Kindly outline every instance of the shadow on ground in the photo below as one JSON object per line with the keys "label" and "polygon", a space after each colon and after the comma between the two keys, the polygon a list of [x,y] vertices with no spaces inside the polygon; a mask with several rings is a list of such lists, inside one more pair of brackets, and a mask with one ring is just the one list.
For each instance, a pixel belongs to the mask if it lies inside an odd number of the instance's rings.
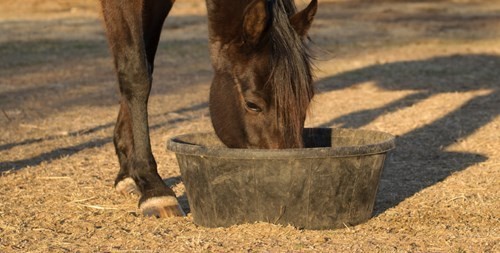
{"label": "shadow on ground", "polygon": [[[376,214],[380,213],[397,204],[419,191],[444,179],[454,172],[463,170],[473,164],[488,159],[478,154],[470,153],[447,152],[445,148],[475,132],[499,114],[500,82],[497,74],[500,67],[500,57],[486,54],[465,54],[439,57],[416,61],[403,61],[386,64],[380,64],[346,72],[321,80],[318,86],[320,91],[340,90],[363,82],[372,81],[384,90],[412,90],[416,92],[382,107],[355,112],[332,119],[320,126],[327,127],[340,124],[346,127],[357,128],[365,126],[382,115],[408,107],[440,93],[453,92],[463,92],[484,89],[493,90],[488,94],[475,97],[451,113],[425,126],[398,137],[396,150],[389,161],[382,177],[376,205]],[[331,48],[337,51],[345,47],[352,51],[363,47],[372,50],[378,43],[387,48],[387,43],[395,41],[399,43],[423,41],[430,39],[442,38],[456,40],[475,40],[497,38],[499,33],[495,25],[500,23],[500,17],[494,9],[464,15],[459,5],[446,3],[439,8],[423,8],[415,13],[408,13],[397,7],[374,11],[380,5],[366,4],[361,9],[358,0],[344,4],[326,3],[319,11],[314,28],[320,36],[313,36],[320,47]],[[82,65],[92,65],[95,59],[109,59],[107,45],[101,38],[88,40],[48,39],[25,42],[16,40],[0,43],[0,51],[4,57],[0,64],[0,79],[7,79],[13,76],[22,76],[29,72],[43,73],[52,69],[57,69],[83,61]],[[100,105],[116,105],[116,85],[102,87],[101,83],[115,83],[111,62],[107,63],[105,72],[100,71],[92,72],[101,74],[97,79],[84,77],[85,81],[78,80],[81,76],[64,77],[63,84],[54,83],[60,81],[58,76],[43,81],[40,85],[3,91],[0,95],[0,105],[4,108],[16,108],[20,97],[28,94],[36,100],[51,101],[48,115],[57,108],[63,107],[68,110],[75,106]],[[70,156],[89,148],[102,146],[112,141],[111,137],[93,140],[72,146],[59,148],[37,156],[17,161],[0,161],[0,172],[21,169],[65,156]],[[169,52],[164,54],[189,65],[204,60],[209,67],[206,39],[193,41],[190,37],[162,42],[158,48]],[[166,30],[174,30],[189,26],[196,26],[206,18],[203,16],[168,18]],[[28,145],[65,137],[48,136],[43,138],[24,140],[20,142],[1,144],[0,151],[8,150],[21,145]],[[157,79],[155,85],[163,82],[167,88],[153,90],[159,94],[178,92],[181,86],[176,82]],[[70,136],[83,135],[113,127],[114,121],[68,134]],[[166,60],[157,64],[157,71],[164,69],[180,70],[177,66],[179,62]],[[92,82],[97,83],[100,87],[68,97],[69,92],[89,86]],[[156,128],[188,119],[182,117],[167,120],[151,127]],[[207,107],[206,102],[182,110],[196,110]],[[178,78],[194,74],[190,68]],[[12,27],[20,24],[5,24],[5,32]],[[397,35],[398,28],[410,32]],[[210,73],[204,72],[202,76],[209,80]],[[396,26],[389,29],[381,24]],[[159,76],[169,76],[167,71]]]}
{"label": "shadow on ground", "polygon": [[397,138],[397,147],[388,162],[382,177],[376,204],[375,214],[379,214],[392,207],[423,189],[441,181],[453,173],[463,170],[474,164],[489,159],[483,155],[472,153],[451,152],[445,151],[446,147],[463,140],[488,123],[500,114],[500,79],[497,71],[500,67],[500,57],[495,55],[481,54],[459,54],[416,61],[403,61],[391,63],[374,65],[338,74],[319,81],[318,86],[321,92],[344,89],[350,86],[369,81],[374,82],[379,88],[387,90],[412,90],[416,92],[378,108],[374,108],[355,112],[335,118],[321,125],[321,127],[329,127],[335,125],[342,125],[349,128],[359,128],[365,126],[382,115],[409,107],[421,101],[441,93],[473,91],[483,89],[489,90],[489,94],[476,96],[455,110],[429,124],[414,130]]}
{"label": "shadow on ground", "polygon": [[[35,166],[40,164],[43,162],[48,162],[65,157],[74,155],[86,149],[98,147],[108,144],[112,142],[112,137],[103,137],[105,138],[94,139],[71,146],[63,147],[32,157],[25,159],[13,161],[0,161],[0,173],[8,171],[15,171],[23,169],[30,166]],[[66,138],[91,134],[95,132],[114,127],[114,122],[105,124],[90,128],[72,132],[64,135],[53,135],[42,138],[29,139],[18,142],[0,145],[0,152],[14,148],[18,146],[35,144],[60,138]],[[170,113],[178,116],[149,126],[151,131],[170,125],[191,120],[192,118],[182,116],[184,113],[202,110],[208,108],[208,102],[203,102],[194,105],[176,110],[149,116],[153,118],[166,115]]]}

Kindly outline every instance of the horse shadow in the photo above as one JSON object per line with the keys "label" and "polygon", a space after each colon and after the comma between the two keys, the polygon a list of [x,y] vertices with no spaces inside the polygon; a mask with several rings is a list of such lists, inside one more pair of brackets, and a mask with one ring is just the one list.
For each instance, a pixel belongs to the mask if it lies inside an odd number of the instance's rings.
{"label": "horse shadow", "polygon": [[320,125],[320,127],[330,127],[334,125],[341,125],[348,128],[359,128],[365,126],[382,115],[408,107],[442,93],[463,92],[479,90],[486,90],[487,95],[478,95],[439,119],[396,138],[396,149],[390,154],[380,182],[374,213],[377,215],[407,199],[422,190],[443,180],[452,174],[463,170],[474,164],[488,160],[487,156],[470,152],[449,152],[446,148],[466,138],[483,126],[489,123],[500,114],[500,78],[497,74],[500,67],[500,56],[485,54],[457,54],[412,61],[404,61],[382,64],[377,64],[338,74],[318,81],[318,89],[320,93],[335,90],[340,90],[364,82],[374,82],[377,87],[386,90],[411,90],[415,92],[395,101],[377,108],[362,110],[338,117]]}
{"label": "horse shadow", "polygon": [[[185,190],[181,196],[177,196],[177,198],[181,207],[186,214],[190,213],[191,211],[186,191]],[[181,183],[182,183],[182,177],[180,176],[177,176],[173,177],[163,178],[163,181],[168,187],[173,188],[177,185]]]}

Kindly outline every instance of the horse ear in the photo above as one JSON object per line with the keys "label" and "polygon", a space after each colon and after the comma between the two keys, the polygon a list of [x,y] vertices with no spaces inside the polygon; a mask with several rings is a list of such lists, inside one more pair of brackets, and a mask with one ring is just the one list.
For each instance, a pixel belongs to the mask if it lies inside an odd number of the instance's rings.
{"label": "horse ear", "polygon": [[290,22],[292,26],[299,35],[301,37],[302,37],[306,36],[309,29],[313,21],[315,15],[317,11],[317,7],[318,3],[317,0],[312,0],[310,4],[303,10],[295,14],[290,17]]}
{"label": "horse ear", "polygon": [[263,34],[267,28],[269,24],[271,19],[271,15],[267,7],[267,0],[254,0],[247,6],[244,13],[243,26],[243,37],[245,41],[253,44],[257,44],[260,40]]}

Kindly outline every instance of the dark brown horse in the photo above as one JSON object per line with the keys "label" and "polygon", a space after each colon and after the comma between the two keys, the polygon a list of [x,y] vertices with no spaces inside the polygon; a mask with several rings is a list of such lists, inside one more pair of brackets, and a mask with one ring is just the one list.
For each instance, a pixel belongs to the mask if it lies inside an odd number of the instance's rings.
{"label": "dark brown horse", "polygon": [[[305,42],[308,31],[317,9],[317,0],[313,0],[303,11],[297,12],[293,0],[206,0],[208,12],[209,40],[214,76],[210,92],[210,112],[214,129],[223,143],[232,148],[302,148],[302,131],[308,105],[313,96],[311,65]],[[115,182],[116,189],[123,194],[135,192],[141,195],[139,206],[145,215],[163,217],[184,215],[172,190],[166,186],[157,172],[157,166],[151,150],[148,125],[147,103],[152,83],[154,59],[164,21],[175,0],[101,0],[105,24],[118,78],[121,96],[119,112],[114,134],[114,142],[120,165],[120,170]]]}

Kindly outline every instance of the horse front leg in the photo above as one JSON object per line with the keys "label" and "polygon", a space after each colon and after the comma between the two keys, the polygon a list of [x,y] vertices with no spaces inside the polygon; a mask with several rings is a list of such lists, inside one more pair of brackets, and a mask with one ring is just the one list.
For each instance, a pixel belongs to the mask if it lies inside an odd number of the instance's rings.
{"label": "horse front leg", "polygon": [[101,0],[102,9],[109,42],[117,73],[120,91],[120,109],[114,133],[114,142],[120,165],[120,170],[115,181],[115,186],[118,191],[124,193],[136,192],[140,194],[139,206],[144,214],[150,216],[164,217],[185,215],[178,202],[173,191],[165,185],[157,170],[157,165],[152,153],[149,134],[148,116],[147,105],[152,83],[153,62],[161,31],[161,27],[173,4],[174,0],[155,1],[151,0]]}

